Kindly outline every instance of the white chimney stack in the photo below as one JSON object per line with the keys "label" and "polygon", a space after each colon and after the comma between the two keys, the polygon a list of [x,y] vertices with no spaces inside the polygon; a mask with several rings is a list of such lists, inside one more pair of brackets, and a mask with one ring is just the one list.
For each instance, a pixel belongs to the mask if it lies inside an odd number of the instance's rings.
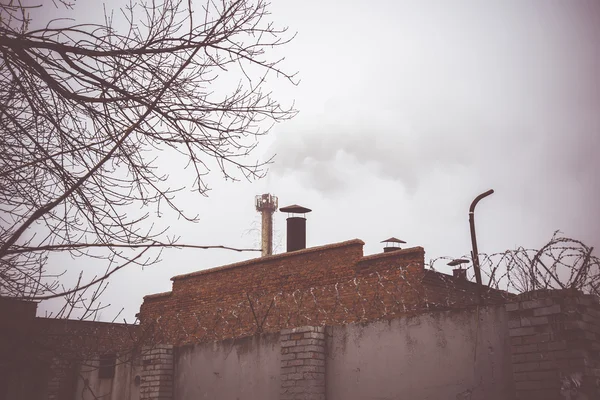
{"label": "white chimney stack", "polygon": [[272,254],[273,248],[273,218],[272,220],[273,213],[278,209],[278,198],[270,194],[264,194],[255,196],[255,202],[256,210],[262,214],[261,244],[262,252],[262,256],[267,256]]}

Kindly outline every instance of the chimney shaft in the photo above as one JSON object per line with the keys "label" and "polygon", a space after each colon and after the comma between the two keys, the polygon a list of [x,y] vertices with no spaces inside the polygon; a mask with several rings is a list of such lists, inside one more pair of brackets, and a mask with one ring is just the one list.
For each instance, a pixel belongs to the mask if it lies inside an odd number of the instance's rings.
{"label": "chimney shaft", "polygon": [[466,269],[458,268],[457,269],[453,269],[453,276],[461,280],[467,280],[467,271]]}
{"label": "chimney shaft", "polygon": [[289,252],[304,249],[306,248],[306,218],[302,217],[288,217],[287,220],[287,252]]}
{"label": "chimney shaft", "polygon": [[462,264],[466,264],[470,262],[469,261],[465,259],[454,259],[447,263],[447,265],[454,267],[459,267],[453,269],[453,277],[458,279],[467,281],[467,270],[462,268]]}
{"label": "chimney shaft", "polygon": [[278,198],[269,194],[257,195],[255,199],[256,210],[261,212],[261,242],[262,256],[267,256],[272,254],[273,246],[273,213],[277,210],[278,204]]}
{"label": "chimney shaft", "polygon": [[[312,211],[311,210],[298,205],[289,206],[280,208],[280,212],[286,212],[291,214],[287,219],[287,252],[297,251],[306,248],[306,218],[303,216],[307,213]],[[303,214],[301,216],[297,214]]]}

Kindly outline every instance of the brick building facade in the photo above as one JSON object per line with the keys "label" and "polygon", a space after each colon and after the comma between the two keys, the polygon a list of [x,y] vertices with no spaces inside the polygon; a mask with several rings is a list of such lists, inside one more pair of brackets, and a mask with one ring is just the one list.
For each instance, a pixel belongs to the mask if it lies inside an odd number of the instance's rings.
{"label": "brick building facade", "polygon": [[123,362],[136,357],[140,350],[137,346],[139,326],[100,322],[44,318],[36,317],[37,303],[0,297],[0,320],[7,322],[0,327],[0,399],[43,399],[53,400],[72,399],[76,388],[78,376],[78,368],[81,363],[98,358],[102,354],[119,354]]}
{"label": "brick building facade", "polygon": [[[425,269],[424,250],[421,246],[366,256],[363,255],[363,240],[354,240],[264,257],[174,277],[171,291],[145,296],[139,315],[143,332],[152,332],[152,340],[177,345],[207,340],[217,340],[251,335],[262,332],[277,332],[283,329],[307,325],[335,325],[389,318],[436,309],[445,309],[478,303],[476,285],[464,279]],[[507,293],[485,290],[483,296],[487,303],[504,301]]]}

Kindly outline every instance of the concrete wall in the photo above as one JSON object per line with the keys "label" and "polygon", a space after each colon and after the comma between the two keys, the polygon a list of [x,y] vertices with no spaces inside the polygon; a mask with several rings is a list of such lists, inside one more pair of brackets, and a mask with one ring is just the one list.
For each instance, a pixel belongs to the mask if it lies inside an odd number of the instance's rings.
{"label": "concrete wall", "polygon": [[366,324],[352,324],[330,328],[330,333],[326,363],[327,385],[327,400],[405,399],[436,400],[456,399],[483,400],[508,399],[513,396],[513,390],[510,345],[506,314],[504,306],[434,313]]}
{"label": "concrete wall", "polygon": [[139,400],[139,380],[134,379],[141,374],[141,366],[134,363],[118,360],[116,365],[114,377],[111,379],[100,379],[98,367],[99,363],[98,360],[91,360],[80,366],[75,395],[75,400],[94,400],[98,399],[107,400]]}
{"label": "concrete wall", "polygon": [[280,389],[280,348],[279,333],[275,333],[216,342],[185,346],[177,349],[174,356],[174,366],[175,400],[210,399],[231,400],[278,399]]}

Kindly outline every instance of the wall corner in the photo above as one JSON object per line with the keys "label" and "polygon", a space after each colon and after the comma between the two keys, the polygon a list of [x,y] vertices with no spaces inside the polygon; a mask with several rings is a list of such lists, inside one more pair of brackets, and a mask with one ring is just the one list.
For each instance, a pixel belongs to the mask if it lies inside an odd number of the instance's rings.
{"label": "wall corner", "polygon": [[173,345],[157,345],[155,346],[147,346],[142,349],[142,370],[140,388],[140,400],[172,400],[174,395],[173,390]]}
{"label": "wall corner", "polygon": [[514,302],[506,304],[516,400],[588,400],[600,398],[600,305],[597,297],[564,290],[549,291],[545,290],[521,294]]}

